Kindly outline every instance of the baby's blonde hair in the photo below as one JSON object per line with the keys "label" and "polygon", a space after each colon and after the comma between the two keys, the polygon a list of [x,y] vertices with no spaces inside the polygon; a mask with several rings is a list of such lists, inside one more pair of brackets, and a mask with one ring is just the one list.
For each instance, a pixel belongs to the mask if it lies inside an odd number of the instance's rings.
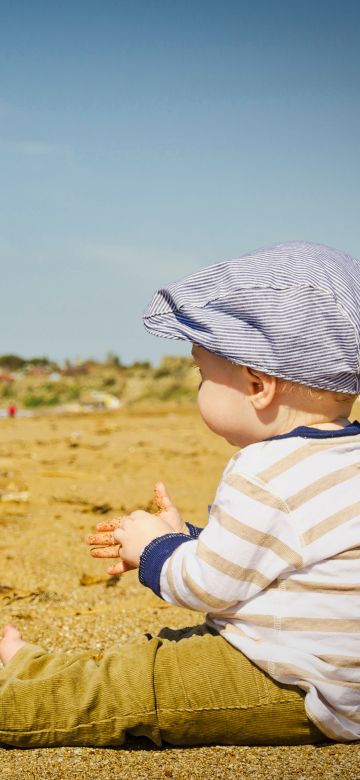
{"label": "baby's blonde hair", "polygon": [[286,392],[297,394],[298,398],[301,398],[306,401],[323,402],[329,402],[333,401],[335,405],[352,404],[356,401],[358,396],[353,394],[341,392],[337,392],[309,386],[289,380],[278,379],[278,393],[283,394]]}

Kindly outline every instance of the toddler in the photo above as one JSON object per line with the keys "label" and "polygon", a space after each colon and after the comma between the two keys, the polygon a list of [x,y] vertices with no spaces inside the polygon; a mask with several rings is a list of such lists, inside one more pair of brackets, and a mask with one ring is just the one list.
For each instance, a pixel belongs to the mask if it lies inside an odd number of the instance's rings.
{"label": "toddler", "polygon": [[145,326],[153,335],[189,340],[201,379],[198,397],[199,412],[210,429],[239,448],[223,473],[205,529],[183,522],[161,483],[157,484],[158,515],[138,510],[111,523],[102,523],[89,539],[94,557],[114,559],[109,574],[119,574],[138,567],[140,582],[168,602],[207,613],[204,625],[178,631],[163,629],[157,637],[146,636],[134,643],[115,646],[96,661],[89,653],[51,654],[24,642],[14,626],[6,626],[0,648],[4,668],[0,673],[0,743],[16,746],[91,745],[121,745],[128,735],[146,736],[158,745],[164,741],[174,744],[297,744],[333,740],[350,741],[360,739],[360,589],[358,571],[360,555],[360,424],[347,419],[360,388],[360,265],[358,260],[323,245],[295,242],[275,246],[206,268],[157,292],[145,313]]}

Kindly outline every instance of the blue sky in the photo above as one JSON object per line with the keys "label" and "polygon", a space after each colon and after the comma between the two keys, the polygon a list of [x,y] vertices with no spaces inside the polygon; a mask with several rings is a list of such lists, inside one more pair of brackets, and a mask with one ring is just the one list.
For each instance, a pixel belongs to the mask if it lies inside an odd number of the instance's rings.
{"label": "blue sky", "polygon": [[127,362],[142,358],[157,362],[164,353],[186,353],[186,345],[153,338],[143,331],[141,313],[156,287],[218,260],[232,258],[257,247],[282,240],[303,239],[326,243],[359,256],[360,156],[360,6],[357,0],[236,0],[197,0],[67,1],[14,0],[0,3],[0,221],[1,304],[0,353],[14,352],[27,356],[43,354],[59,359],[91,356],[101,358],[111,349]]}

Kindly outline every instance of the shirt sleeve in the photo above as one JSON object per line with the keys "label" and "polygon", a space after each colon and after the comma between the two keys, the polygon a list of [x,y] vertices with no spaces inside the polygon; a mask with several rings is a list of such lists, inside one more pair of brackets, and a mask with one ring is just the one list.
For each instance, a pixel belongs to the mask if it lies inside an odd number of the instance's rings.
{"label": "shirt sleeve", "polygon": [[186,534],[178,533],[170,533],[156,538],[145,547],[140,557],[139,570],[138,574],[140,583],[154,591],[157,595],[161,596],[160,587],[160,577],[162,568],[165,562],[179,545],[191,541],[191,537]]}
{"label": "shirt sleeve", "polygon": [[187,522],[186,525],[189,530],[190,535],[179,533],[173,533],[161,536],[153,540],[150,544],[146,546],[140,558],[139,571],[139,579],[142,584],[151,589],[158,595],[161,596],[160,587],[160,576],[162,567],[164,563],[176,548],[181,544],[198,538],[203,528],[195,526]]}
{"label": "shirt sleeve", "polygon": [[230,469],[226,471],[210,511],[208,524],[197,539],[189,539],[187,544],[178,543],[169,556],[163,558],[159,579],[160,595],[168,602],[211,613],[234,612],[235,605],[247,601],[269,586],[277,578],[303,566],[300,540],[291,520],[290,510],[285,502],[256,477],[242,474]]}

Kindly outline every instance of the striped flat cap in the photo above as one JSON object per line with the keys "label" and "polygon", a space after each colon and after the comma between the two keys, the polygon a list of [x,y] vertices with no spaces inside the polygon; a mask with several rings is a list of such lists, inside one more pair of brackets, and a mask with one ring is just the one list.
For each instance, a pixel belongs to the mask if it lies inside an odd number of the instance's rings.
{"label": "striped flat cap", "polygon": [[225,262],[214,264],[158,290],[154,295],[144,314],[145,327],[152,334],[171,339],[185,339],[229,360],[279,377],[322,389],[356,394],[360,392],[360,261],[342,252],[323,245],[307,242],[287,242],[268,247]]}

